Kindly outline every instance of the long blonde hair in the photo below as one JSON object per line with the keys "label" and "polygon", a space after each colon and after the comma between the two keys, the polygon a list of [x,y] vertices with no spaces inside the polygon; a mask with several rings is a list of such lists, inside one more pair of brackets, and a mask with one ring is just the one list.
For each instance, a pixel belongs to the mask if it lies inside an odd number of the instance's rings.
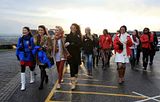
{"label": "long blonde hair", "polygon": [[60,26],[56,26],[55,28],[60,30],[60,36],[59,34],[55,34],[55,39],[63,38],[64,36],[64,31],[62,27]]}

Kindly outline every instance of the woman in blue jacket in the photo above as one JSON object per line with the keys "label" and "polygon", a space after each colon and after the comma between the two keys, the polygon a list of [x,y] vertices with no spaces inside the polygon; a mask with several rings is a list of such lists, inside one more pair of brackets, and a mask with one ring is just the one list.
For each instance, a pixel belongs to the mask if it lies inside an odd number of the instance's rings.
{"label": "woman in blue jacket", "polygon": [[33,72],[35,68],[34,59],[32,52],[32,51],[34,47],[34,43],[33,38],[31,34],[31,32],[29,28],[30,27],[23,27],[23,34],[18,40],[16,52],[17,59],[20,61],[21,69],[21,89],[22,91],[25,90],[25,82],[26,84],[25,77],[25,72],[26,66],[29,66],[30,70],[30,83],[33,83],[34,81],[34,74]]}

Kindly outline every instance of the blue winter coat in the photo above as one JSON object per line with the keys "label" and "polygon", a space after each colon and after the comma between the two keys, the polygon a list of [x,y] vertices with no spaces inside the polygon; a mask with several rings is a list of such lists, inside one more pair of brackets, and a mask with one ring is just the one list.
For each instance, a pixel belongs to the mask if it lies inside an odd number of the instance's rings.
{"label": "blue winter coat", "polygon": [[[35,45],[34,44],[33,37],[27,36],[22,36],[24,37],[20,37],[18,40],[16,52],[16,56],[19,57],[20,62],[21,61],[33,61],[34,59],[32,52],[32,50],[33,50]],[[29,48],[30,45],[31,48]]]}
{"label": "blue winter coat", "polygon": [[32,51],[34,55],[37,55],[38,57],[39,62],[43,64],[47,64],[49,68],[51,68],[53,64],[51,62],[47,56],[47,54],[42,50],[39,49],[42,47],[38,46],[35,46],[34,50]]}

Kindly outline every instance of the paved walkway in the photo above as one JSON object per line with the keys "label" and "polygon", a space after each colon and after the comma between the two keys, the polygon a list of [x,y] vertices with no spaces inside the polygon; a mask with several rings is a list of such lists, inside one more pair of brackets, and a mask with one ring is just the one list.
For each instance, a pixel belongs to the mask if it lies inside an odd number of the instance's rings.
{"label": "paved walkway", "polygon": [[[71,102],[69,101],[76,102],[135,102],[156,102],[160,101],[160,68],[159,70],[160,62],[160,52],[158,52],[155,58],[154,64],[153,66],[148,68],[147,72],[143,72],[141,65],[137,65],[137,70],[131,70],[130,65],[126,65],[128,66],[126,74],[126,81],[123,86],[120,86],[117,82],[117,72],[115,63],[113,61],[113,57],[112,59],[110,68],[102,72],[101,65],[93,70],[93,79],[88,78],[85,74],[85,70],[84,66],[81,66],[79,73],[78,82],[77,87],[75,91],[71,91],[70,84],[70,76],[67,69],[63,77],[64,78],[64,82],[62,84],[62,89],[60,90],[56,90],[57,80],[57,72],[55,68],[49,69],[48,68],[47,72],[49,76],[49,83],[44,85],[45,88],[42,90],[38,90],[40,78],[39,72],[39,68],[37,66],[36,71],[37,75],[36,76],[36,82],[33,84],[29,84],[29,70],[27,70],[27,78],[26,91],[20,91],[20,73],[18,73],[18,70],[13,76],[7,73],[10,78],[6,85],[2,86],[2,89],[5,89],[0,91],[1,93],[5,93],[6,94],[0,97],[1,101],[2,102],[4,101],[9,102],[53,102],[66,101]],[[8,58],[13,58],[13,59],[7,62],[11,63],[10,64],[14,62],[15,63],[11,66],[18,65],[18,64],[16,60],[12,60],[16,57],[13,57],[14,53],[15,52],[9,52],[7,59]],[[0,55],[6,55],[1,53],[7,53],[5,52],[0,52]]]}

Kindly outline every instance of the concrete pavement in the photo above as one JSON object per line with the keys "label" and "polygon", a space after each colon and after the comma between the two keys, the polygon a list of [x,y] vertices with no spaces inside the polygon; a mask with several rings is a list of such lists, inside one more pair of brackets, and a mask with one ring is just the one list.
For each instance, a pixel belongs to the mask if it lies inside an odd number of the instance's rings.
{"label": "concrete pavement", "polygon": [[[51,69],[48,69],[47,72],[49,76],[49,83],[44,85],[44,89],[42,90],[38,90],[39,85],[40,81],[39,69],[37,66],[36,71],[37,75],[36,76],[36,80],[34,84],[29,84],[29,70],[26,71],[27,75],[26,91],[20,91],[20,67],[18,67],[18,61],[16,61],[16,57],[14,55],[15,51],[11,51],[9,52],[0,52],[1,60],[0,59],[1,65],[0,70],[3,70],[3,71],[0,76],[1,82],[6,81],[6,82],[2,84],[4,85],[0,84],[1,88],[0,93],[5,93],[2,98],[0,95],[1,102],[5,101],[8,102],[54,102],[58,101],[87,102],[143,102],[158,102],[160,99],[160,68],[159,70],[160,62],[160,52],[157,53],[154,61],[154,65],[152,67],[148,67],[147,73],[142,70],[141,64],[136,66],[137,70],[132,70],[128,64],[127,66],[126,77],[126,81],[123,85],[119,85],[117,82],[117,74],[116,65],[113,60],[114,60],[112,57],[111,62],[111,66],[104,71],[101,68],[101,62],[97,68],[93,69],[93,79],[88,78],[85,74],[85,69],[83,66],[80,68],[77,87],[75,91],[71,91],[70,84],[70,76],[68,72],[65,73],[63,77],[64,79],[61,90],[57,90],[55,89],[57,84],[57,72],[55,68]],[[4,70],[2,69],[7,67],[7,65],[10,66],[10,70],[8,69]],[[3,59],[8,60],[8,63],[4,64]],[[3,76],[8,75],[9,79],[6,78],[8,77],[1,77]],[[3,74],[3,72],[7,72]]]}

